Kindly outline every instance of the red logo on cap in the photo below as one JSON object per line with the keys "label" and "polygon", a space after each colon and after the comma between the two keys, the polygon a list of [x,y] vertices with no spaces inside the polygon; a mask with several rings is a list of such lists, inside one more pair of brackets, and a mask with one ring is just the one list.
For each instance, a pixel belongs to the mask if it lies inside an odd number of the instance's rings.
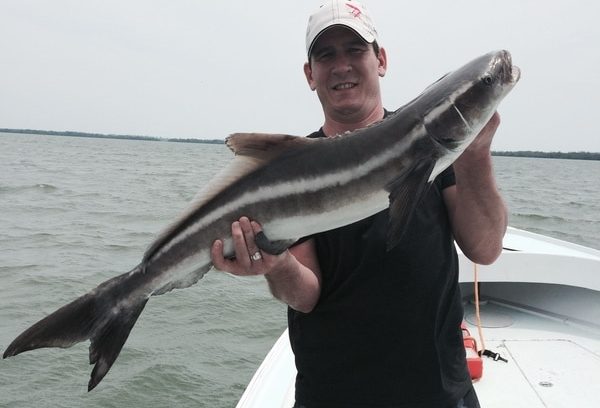
{"label": "red logo on cap", "polygon": [[346,3],[347,6],[353,10],[351,12],[354,17],[359,17],[361,13],[361,10],[356,6],[350,3]]}

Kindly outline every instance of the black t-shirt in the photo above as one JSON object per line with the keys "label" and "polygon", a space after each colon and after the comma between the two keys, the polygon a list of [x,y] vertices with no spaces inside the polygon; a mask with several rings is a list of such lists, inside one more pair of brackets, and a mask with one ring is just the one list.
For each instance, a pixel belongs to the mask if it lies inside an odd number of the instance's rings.
{"label": "black t-shirt", "polygon": [[[450,167],[435,180],[418,205],[399,244],[387,252],[388,209],[348,226],[313,235],[322,276],[322,290],[320,298],[312,312],[306,314],[288,308],[289,333],[298,371],[296,382],[296,402],[309,408],[318,407],[444,407],[459,400],[471,386],[460,327],[463,315],[458,282],[458,261],[446,208],[442,196],[442,189],[454,184],[454,173]],[[310,136],[323,137],[320,130]]]}

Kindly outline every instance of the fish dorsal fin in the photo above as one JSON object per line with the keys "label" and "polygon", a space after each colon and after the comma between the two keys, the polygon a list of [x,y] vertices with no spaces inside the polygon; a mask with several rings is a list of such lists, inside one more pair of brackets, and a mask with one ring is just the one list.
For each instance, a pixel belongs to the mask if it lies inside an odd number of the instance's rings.
{"label": "fish dorsal fin", "polygon": [[247,133],[237,133],[230,136],[226,139],[226,144],[236,157],[202,189],[195,196],[191,204],[196,208],[210,199],[237,180],[269,162],[283,153],[311,142],[312,139],[303,137],[279,134]]}
{"label": "fish dorsal fin", "polygon": [[283,153],[310,143],[315,139],[288,135],[276,134],[246,133],[236,133],[226,138],[226,145],[235,153],[235,157],[198,192],[183,211],[178,218],[164,229],[145,252],[144,261],[152,257],[157,249],[176,234],[180,225],[202,206],[226,188],[238,180],[274,159]]}
{"label": "fish dorsal fin", "polygon": [[227,146],[238,156],[243,156],[250,157],[261,162],[269,161],[283,153],[295,148],[311,143],[315,140],[309,138],[280,134],[247,133],[234,133],[226,139]]}

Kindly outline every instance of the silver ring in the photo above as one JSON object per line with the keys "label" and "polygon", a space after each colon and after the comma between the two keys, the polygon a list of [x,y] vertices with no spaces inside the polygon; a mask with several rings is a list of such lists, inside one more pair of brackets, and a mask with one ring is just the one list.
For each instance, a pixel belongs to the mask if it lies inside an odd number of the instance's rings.
{"label": "silver ring", "polygon": [[256,251],[253,255],[250,256],[251,260],[254,261],[258,261],[262,259],[262,255],[260,251]]}

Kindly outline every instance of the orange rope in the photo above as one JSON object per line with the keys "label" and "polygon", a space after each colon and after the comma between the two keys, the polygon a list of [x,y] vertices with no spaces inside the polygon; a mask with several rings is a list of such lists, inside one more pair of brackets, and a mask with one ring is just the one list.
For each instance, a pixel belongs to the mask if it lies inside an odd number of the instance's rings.
{"label": "orange rope", "polygon": [[476,318],[478,333],[480,341],[480,345],[481,347],[479,351],[481,354],[481,351],[485,350],[485,345],[482,328],[481,322],[480,311],[479,286],[478,281],[478,265],[475,263],[473,263],[474,269],[474,290]]}

